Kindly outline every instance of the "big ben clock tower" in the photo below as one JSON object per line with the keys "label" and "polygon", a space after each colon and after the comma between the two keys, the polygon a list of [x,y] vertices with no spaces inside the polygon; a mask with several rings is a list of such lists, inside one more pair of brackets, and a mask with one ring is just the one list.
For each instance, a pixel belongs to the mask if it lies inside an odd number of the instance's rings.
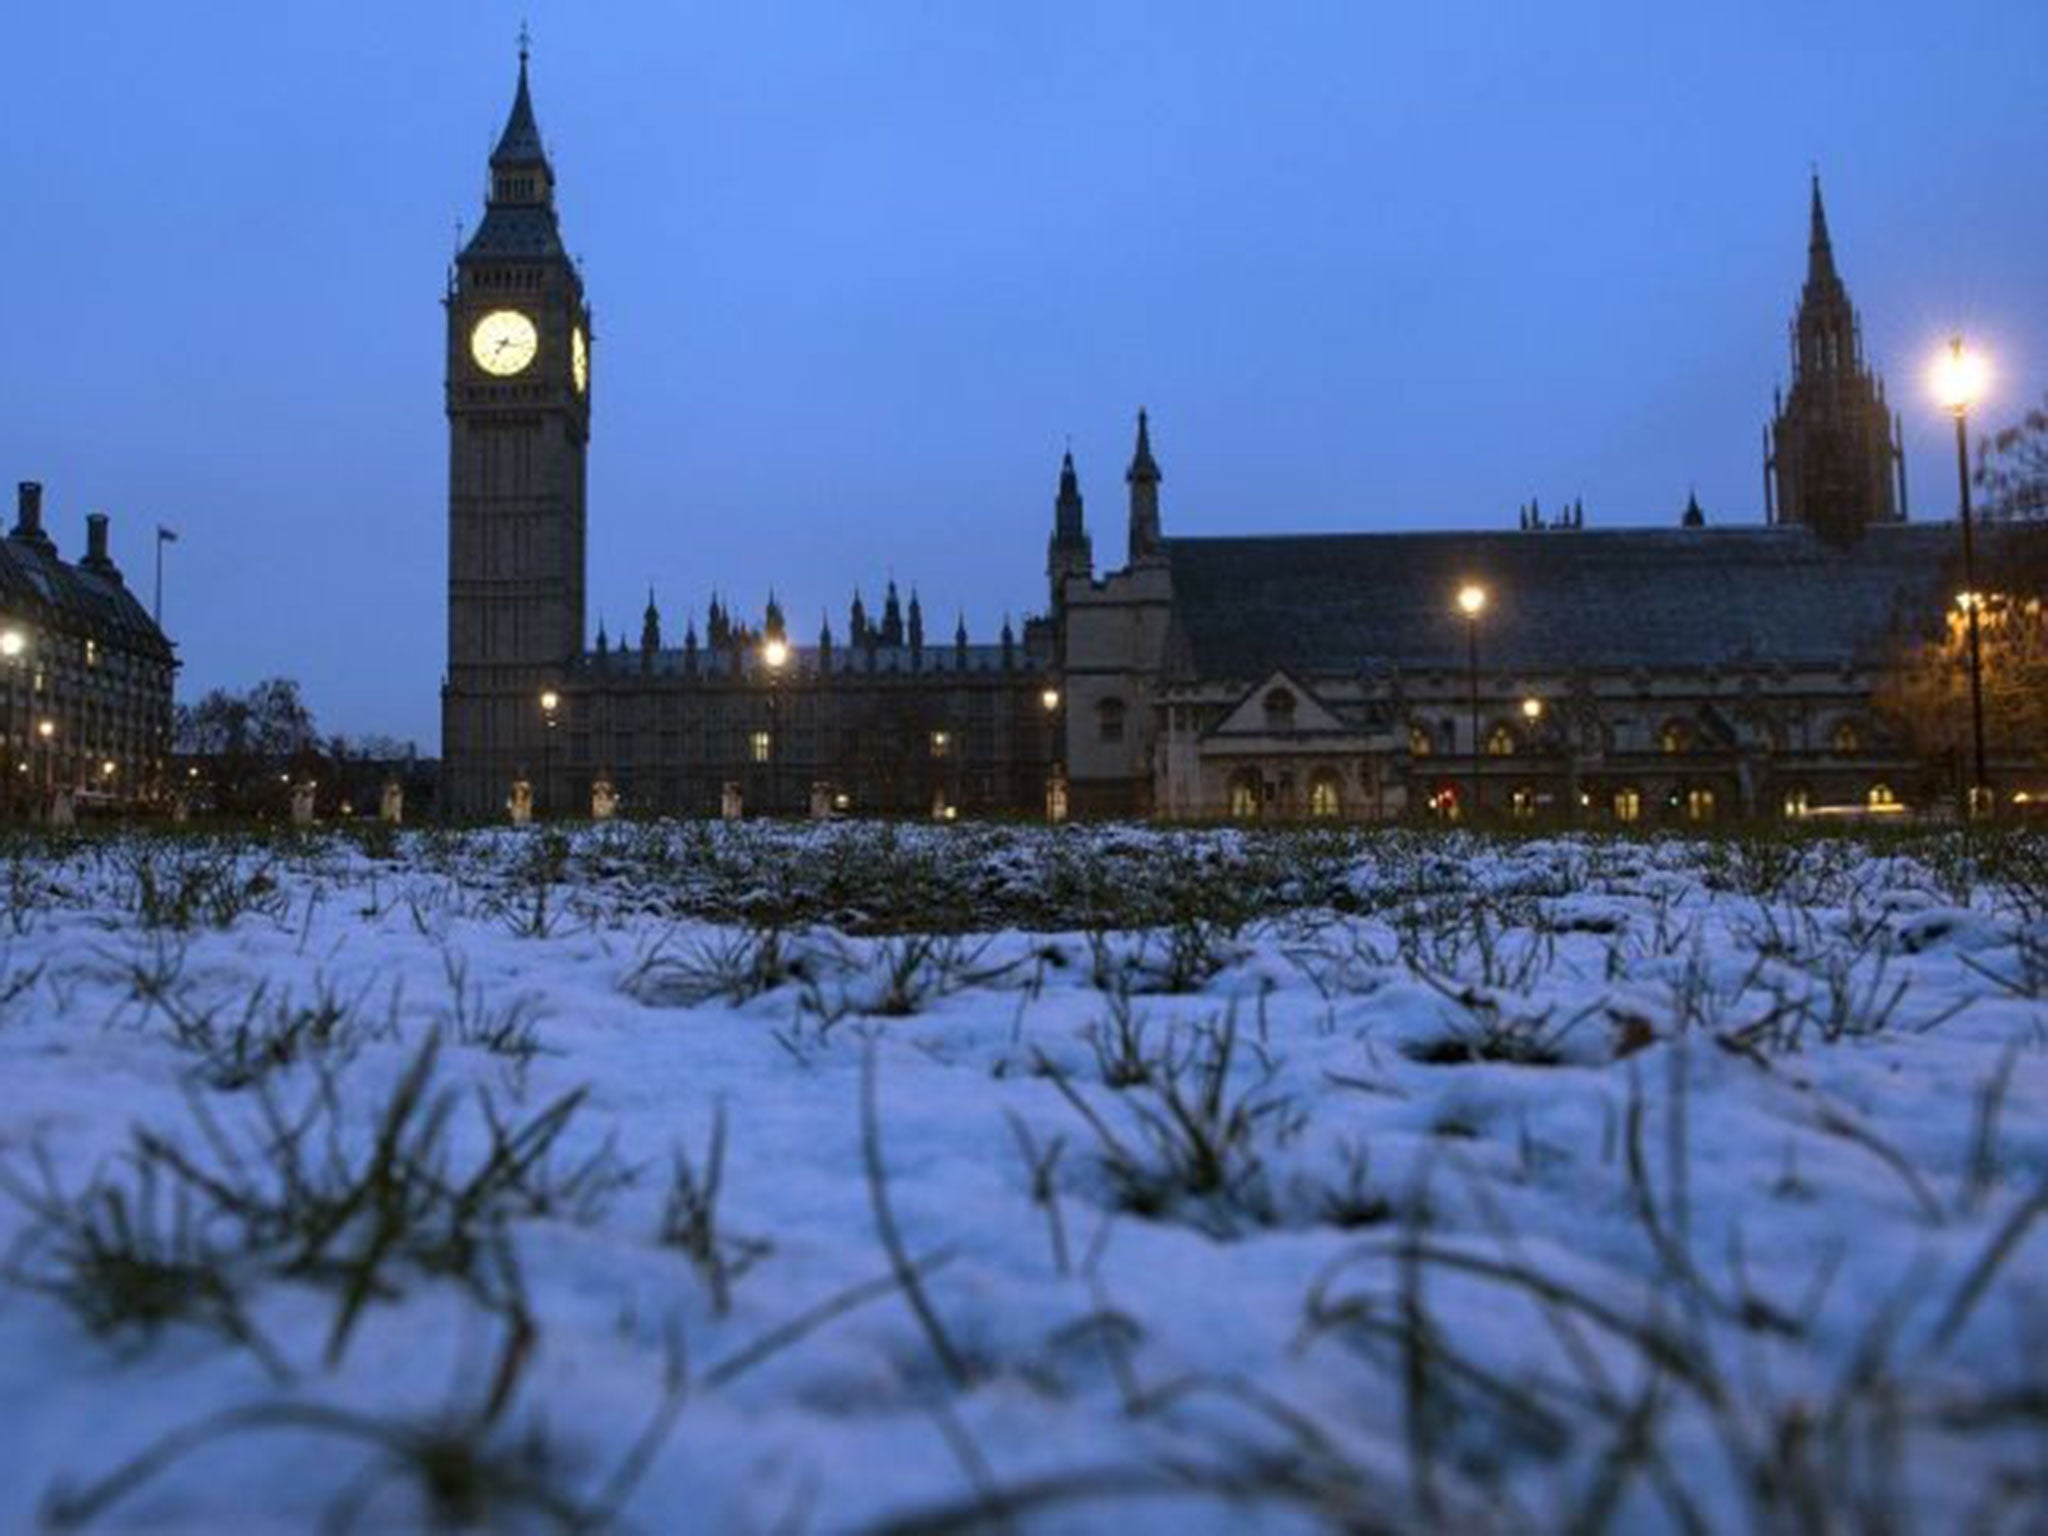
{"label": "big ben clock tower", "polygon": [[448,663],[443,692],[443,788],[447,809],[460,816],[489,815],[502,808],[515,780],[538,776],[547,728],[538,699],[558,682],[585,642],[586,449],[589,435],[590,322],[579,273],[563,247],[554,206],[554,178],[538,130],[529,94],[527,49],[522,37],[517,94],[490,164],[490,186],[484,217],[456,260],[447,297],[446,407],[450,429]]}

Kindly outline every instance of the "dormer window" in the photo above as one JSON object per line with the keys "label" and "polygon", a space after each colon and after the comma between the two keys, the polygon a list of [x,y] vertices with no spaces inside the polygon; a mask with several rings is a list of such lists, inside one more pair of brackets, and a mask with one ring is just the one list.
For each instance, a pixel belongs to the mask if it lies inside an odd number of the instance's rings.
{"label": "dormer window", "polygon": [[1296,698],[1291,691],[1283,687],[1275,687],[1267,692],[1263,701],[1266,728],[1277,733],[1292,732],[1295,722]]}

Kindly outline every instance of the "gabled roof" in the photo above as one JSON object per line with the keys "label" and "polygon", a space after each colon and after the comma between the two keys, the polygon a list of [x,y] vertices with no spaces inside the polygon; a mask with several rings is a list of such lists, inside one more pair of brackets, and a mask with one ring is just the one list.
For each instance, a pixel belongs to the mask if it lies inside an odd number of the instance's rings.
{"label": "gabled roof", "polygon": [[[1355,735],[1358,729],[1341,719],[1315,695],[1314,691],[1282,669],[1276,669],[1262,682],[1248,690],[1231,710],[1206,733],[1209,737]],[[1270,718],[1266,700],[1277,690],[1284,690],[1293,700],[1292,720],[1282,725]]]}
{"label": "gabled roof", "polygon": [[1894,642],[1938,631],[1949,588],[1942,570],[1957,541],[1952,526],[1875,526],[1848,548],[1831,547],[1802,526],[1777,527],[1177,538],[1167,541],[1173,579],[1176,669],[1200,678],[1252,680],[1284,667],[1298,676],[1347,676],[1381,668],[1461,670],[1466,666],[1467,627],[1452,605],[1454,591],[1466,581],[1484,584],[1491,597],[1478,630],[1481,668],[1537,670],[1693,669],[1761,664],[1846,666],[1879,662]]}

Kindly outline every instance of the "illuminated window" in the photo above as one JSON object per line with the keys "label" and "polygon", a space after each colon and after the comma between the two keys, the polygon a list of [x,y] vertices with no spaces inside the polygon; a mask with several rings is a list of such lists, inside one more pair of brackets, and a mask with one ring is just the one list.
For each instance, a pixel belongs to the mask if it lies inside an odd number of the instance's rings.
{"label": "illuminated window", "polygon": [[1453,821],[1460,819],[1462,810],[1458,789],[1451,785],[1441,785],[1431,797],[1428,803],[1432,814],[1442,820]]}
{"label": "illuminated window", "polygon": [[1413,757],[1426,757],[1432,754],[1433,745],[1428,731],[1420,725],[1411,725],[1408,734],[1409,753]]}
{"label": "illuminated window", "polygon": [[772,753],[772,736],[768,730],[757,730],[751,733],[750,742],[750,750],[751,760],[758,764],[770,762]]}
{"label": "illuminated window", "polygon": [[1527,787],[1517,787],[1511,792],[1510,801],[1511,816],[1517,820],[1530,820],[1535,812],[1535,793]]}
{"label": "illuminated window", "polygon": [[95,640],[88,638],[85,642],[85,660],[88,667],[97,667],[99,658],[97,644]]}
{"label": "illuminated window", "polygon": [[1640,792],[1633,788],[1623,788],[1614,792],[1612,801],[1615,820],[1625,823],[1634,823],[1640,819],[1641,811],[1641,799]]}
{"label": "illuminated window", "polygon": [[930,750],[932,758],[941,759],[948,757],[951,749],[951,738],[949,732],[942,730],[934,730],[930,736]]}
{"label": "illuminated window", "polygon": [[1229,813],[1233,819],[1248,820],[1255,818],[1258,814],[1260,795],[1260,779],[1254,770],[1244,770],[1233,776],[1230,782],[1228,795]]}
{"label": "illuminated window", "polygon": [[1495,724],[1489,732],[1485,741],[1485,750],[1488,756],[1513,756],[1517,749],[1517,741],[1514,731],[1506,724]]}
{"label": "illuminated window", "polygon": [[1684,722],[1672,721],[1664,725],[1659,734],[1659,748],[1666,755],[1677,755],[1687,752],[1691,745],[1691,731]]}
{"label": "illuminated window", "polygon": [[1713,790],[1708,788],[1694,788],[1687,791],[1684,802],[1687,820],[1697,823],[1712,821],[1715,810],[1715,795]]}
{"label": "illuminated window", "polygon": [[1809,814],[1811,804],[1809,791],[1803,788],[1798,788],[1787,792],[1782,801],[1783,814],[1788,818],[1798,818]]}
{"label": "illuminated window", "polygon": [[1861,734],[1854,721],[1844,720],[1836,725],[1831,736],[1831,745],[1834,752],[1841,755],[1853,755],[1860,751],[1862,746]]}
{"label": "illuminated window", "polygon": [[1341,813],[1341,796],[1337,774],[1324,769],[1315,774],[1310,783],[1309,810],[1312,817],[1321,818],[1334,818]]}
{"label": "illuminated window", "polygon": [[1891,787],[1887,784],[1881,782],[1872,785],[1867,792],[1866,802],[1869,809],[1873,811],[1886,811],[1896,809],[1899,803]]}

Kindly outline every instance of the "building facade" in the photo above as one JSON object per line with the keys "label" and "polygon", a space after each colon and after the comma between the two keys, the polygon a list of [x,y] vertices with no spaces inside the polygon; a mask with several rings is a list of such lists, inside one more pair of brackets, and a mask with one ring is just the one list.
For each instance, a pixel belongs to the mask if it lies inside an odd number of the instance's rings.
{"label": "building facade", "polygon": [[1044,612],[988,642],[928,640],[918,599],[889,590],[877,619],[856,595],[844,628],[799,645],[772,596],[758,624],[713,603],[706,631],[669,644],[650,593],[638,643],[584,642],[585,485],[594,344],[581,276],[564,252],[522,52],[515,104],[494,156],[485,217],[454,265],[447,296],[447,405],[450,435],[449,665],[444,687],[444,795],[458,817],[606,812],[1086,816],[1256,819],[1565,816],[1623,823],[1801,814],[1828,805],[1887,812],[1931,793],[1872,708],[1889,658],[1941,626],[1951,530],[1907,525],[1896,433],[1837,270],[1816,183],[1806,284],[1794,325],[1794,382],[1767,437],[1767,525],[1713,528],[1695,499],[1661,528],[1587,529],[1582,507],[1550,521],[1526,507],[1514,532],[1184,538],[1169,534],[1150,420],[1141,411],[1127,470],[1123,564],[1098,574],[1077,466],[1063,459],[1053,501]]}
{"label": "building facade", "polygon": [[17,519],[0,546],[0,759],[0,810],[9,816],[50,815],[61,799],[64,809],[125,811],[157,806],[163,800],[171,737],[175,652],[152,617],[134,597],[110,554],[108,518],[98,512],[87,516],[85,554],[74,563],[63,560],[44,524],[43,487],[33,481],[19,484]]}

